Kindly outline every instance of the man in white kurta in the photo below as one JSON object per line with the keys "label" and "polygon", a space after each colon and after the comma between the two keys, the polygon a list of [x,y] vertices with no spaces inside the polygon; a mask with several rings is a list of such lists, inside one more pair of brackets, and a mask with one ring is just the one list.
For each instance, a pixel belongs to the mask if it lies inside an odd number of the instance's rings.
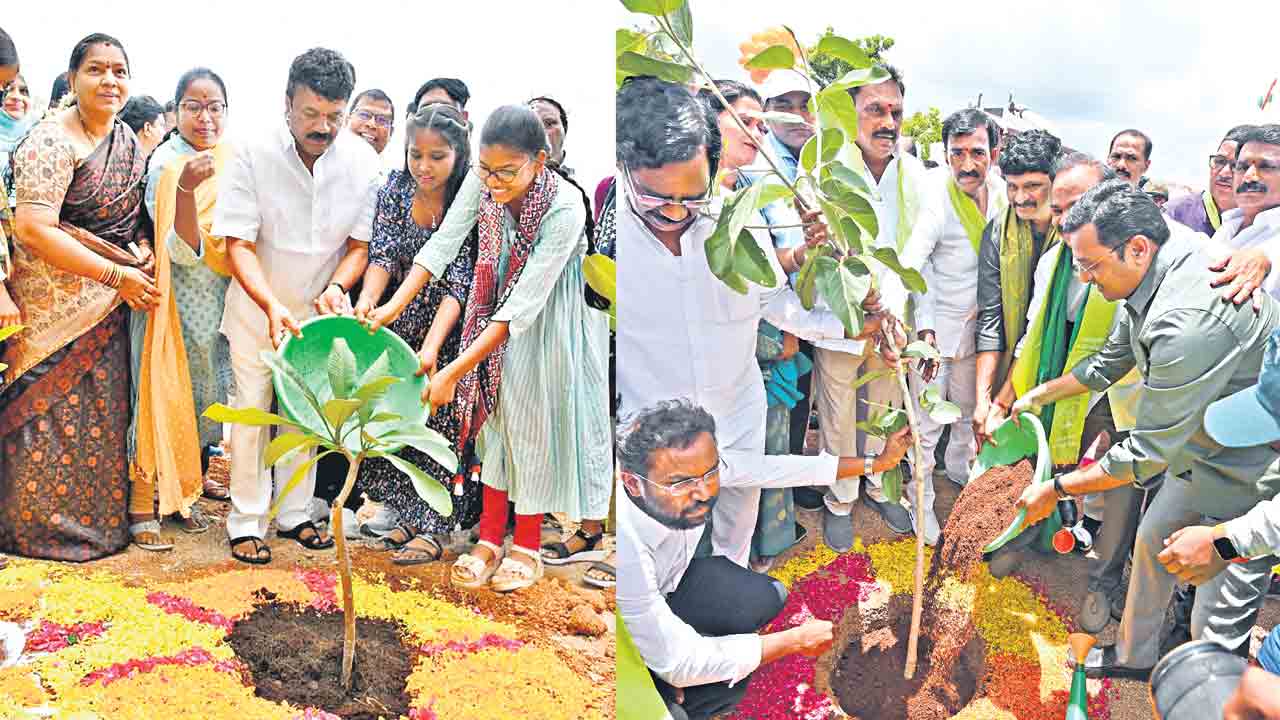
{"label": "man in white kurta", "polygon": [[[272,373],[258,355],[273,350],[281,332],[316,314],[319,308],[337,311],[366,264],[372,207],[380,166],[376,152],[362,139],[341,129],[341,121],[350,87],[342,98],[324,98],[303,81],[291,85],[286,123],[241,144],[221,175],[212,235],[227,237],[235,280],[229,287],[221,331],[229,339],[238,405],[271,411],[273,400]],[[297,467],[308,459],[306,452],[276,466],[274,493],[270,472],[263,469],[262,458],[271,429],[236,424],[231,429],[231,510],[226,523],[230,538],[264,538],[267,529],[269,508]],[[309,520],[305,508],[314,491],[314,466],[282,502],[277,522],[278,530],[299,532]],[[267,560],[257,544],[253,554],[237,542],[232,552]],[[313,50],[294,60],[295,69],[316,54],[337,52]],[[322,545],[321,535],[314,530],[298,540]]]}
{"label": "man in white kurta", "polygon": [[[931,178],[918,219],[899,259],[904,266],[921,270],[929,291],[912,295],[914,307],[914,327],[918,334],[932,333],[942,359],[929,386],[935,388],[943,399],[958,404],[962,416],[952,424],[945,456],[946,474],[953,483],[964,485],[975,450],[972,421],[975,399],[976,362],[975,347],[978,255],[969,234],[956,212],[947,187],[948,178]],[[944,426],[923,410],[919,397],[926,387],[917,373],[910,376],[916,416],[919,420],[924,462],[924,512],[914,508],[912,519],[917,531],[923,514],[926,543],[936,543],[940,529],[933,507],[935,492],[933,484],[934,454]],[[1005,208],[1005,184],[994,171],[985,178],[985,220],[990,221]],[[914,479],[906,485],[908,501],[915,500]]]}

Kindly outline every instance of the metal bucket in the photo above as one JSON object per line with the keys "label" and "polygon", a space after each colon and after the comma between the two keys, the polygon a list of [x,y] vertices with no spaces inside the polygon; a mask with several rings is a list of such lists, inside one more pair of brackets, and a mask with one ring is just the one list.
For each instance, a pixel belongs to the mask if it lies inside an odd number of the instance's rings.
{"label": "metal bucket", "polygon": [[1200,640],[1182,644],[1159,661],[1152,672],[1150,686],[1151,703],[1155,717],[1161,720],[1203,720],[1207,718],[1222,718],[1225,704],[1234,691],[1248,665],[1247,661],[1219,644],[1209,640]]}

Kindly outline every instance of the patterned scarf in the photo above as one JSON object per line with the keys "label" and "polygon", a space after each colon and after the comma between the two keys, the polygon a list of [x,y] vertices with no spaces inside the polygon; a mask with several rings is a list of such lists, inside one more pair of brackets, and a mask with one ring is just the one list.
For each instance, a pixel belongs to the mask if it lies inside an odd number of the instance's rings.
{"label": "patterned scarf", "polygon": [[[493,315],[510,295],[534,246],[542,220],[556,197],[560,187],[560,177],[550,169],[544,167],[527,190],[510,251],[505,278],[498,278],[498,266],[504,243],[503,223],[506,212],[505,206],[496,202],[486,193],[481,197],[478,221],[478,254],[472,286],[466,305],[460,347],[465,348],[475,341],[489,324]],[[461,442],[474,438],[487,418],[496,408],[506,341],[503,341],[475,368],[459,381],[455,399],[455,409],[462,427]]]}

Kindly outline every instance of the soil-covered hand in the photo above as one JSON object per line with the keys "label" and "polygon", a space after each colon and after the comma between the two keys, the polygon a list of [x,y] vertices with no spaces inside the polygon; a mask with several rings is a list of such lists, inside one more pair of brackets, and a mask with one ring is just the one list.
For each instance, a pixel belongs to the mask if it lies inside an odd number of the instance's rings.
{"label": "soil-covered hand", "polygon": [[833,628],[831,622],[812,618],[801,625],[790,630],[792,634],[791,643],[793,649],[797,653],[812,657],[818,657],[828,650],[833,642]]}

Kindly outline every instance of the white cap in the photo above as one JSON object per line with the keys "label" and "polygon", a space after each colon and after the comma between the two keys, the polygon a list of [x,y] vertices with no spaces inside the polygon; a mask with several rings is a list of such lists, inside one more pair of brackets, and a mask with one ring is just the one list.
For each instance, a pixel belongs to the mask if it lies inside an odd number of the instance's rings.
{"label": "white cap", "polygon": [[810,95],[810,87],[807,81],[800,73],[789,70],[774,70],[769,74],[764,83],[759,86],[760,93],[766,102],[771,99],[788,93],[798,91]]}

